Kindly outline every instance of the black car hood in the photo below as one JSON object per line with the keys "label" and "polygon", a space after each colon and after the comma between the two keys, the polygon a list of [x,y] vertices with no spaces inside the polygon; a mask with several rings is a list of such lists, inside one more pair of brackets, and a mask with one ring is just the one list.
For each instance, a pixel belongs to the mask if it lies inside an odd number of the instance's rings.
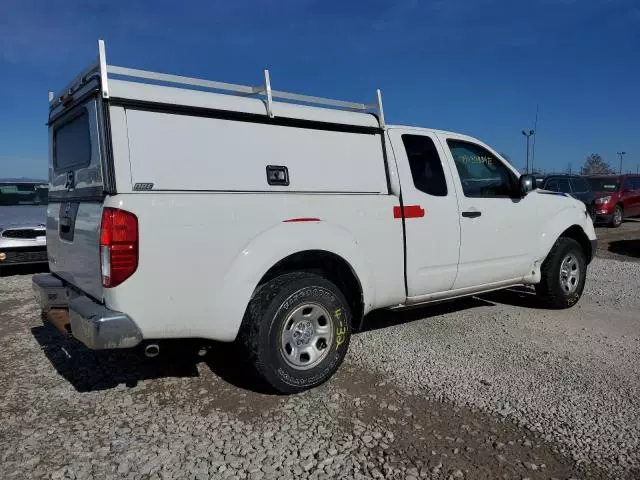
{"label": "black car hood", "polygon": [[0,229],[15,228],[45,228],[47,213],[47,205],[18,205],[16,206],[0,206]]}

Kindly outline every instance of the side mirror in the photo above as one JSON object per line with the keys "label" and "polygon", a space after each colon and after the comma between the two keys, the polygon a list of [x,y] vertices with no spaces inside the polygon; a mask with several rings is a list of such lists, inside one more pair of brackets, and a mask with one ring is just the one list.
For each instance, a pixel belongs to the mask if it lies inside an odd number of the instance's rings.
{"label": "side mirror", "polygon": [[519,177],[519,183],[520,193],[523,197],[536,188],[536,181],[533,175],[526,174]]}

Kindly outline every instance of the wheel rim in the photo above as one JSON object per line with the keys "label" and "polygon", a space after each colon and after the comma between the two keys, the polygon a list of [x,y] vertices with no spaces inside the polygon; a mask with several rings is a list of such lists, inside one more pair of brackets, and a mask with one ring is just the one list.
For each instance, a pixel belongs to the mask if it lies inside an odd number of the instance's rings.
{"label": "wheel rim", "polygon": [[566,295],[572,294],[577,290],[580,278],[580,266],[578,260],[574,254],[572,253],[566,255],[561,264],[560,271],[560,283],[563,290]]}
{"label": "wheel rim", "polygon": [[334,333],[330,314],[324,307],[315,303],[306,303],[296,308],[285,320],[281,333],[280,352],[284,360],[292,367],[298,370],[307,370],[317,365],[326,357],[329,352]]}
{"label": "wheel rim", "polygon": [[618,208],[616,208],[614,212],[614,223],[616,224],[620,224],[622,221],[622,211]]}

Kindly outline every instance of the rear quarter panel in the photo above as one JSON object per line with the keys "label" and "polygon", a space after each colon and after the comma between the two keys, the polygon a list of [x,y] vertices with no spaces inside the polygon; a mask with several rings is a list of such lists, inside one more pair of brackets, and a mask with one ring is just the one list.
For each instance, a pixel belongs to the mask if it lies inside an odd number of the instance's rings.
{"label": "rear quarter panel", "polygon": [[[104,205],[128,210],[138,216],[140,233],[140,256],[138,271],[120,286],[105,291],[106,306],[129,314],[147,338],[199,337],[232,342],[236,335],[249,300],[261,277],[276,263],[290,254],[305,250],[318,249],[333,252],[346,260],[358,277],[364,290],[365,310],[405,302],[402,231],[401,221],[393,218],[393,207],[398,201],[392,195],[366,194],[281,194],[183,193],[139,193],[109,197]],[[288,218],[319,217],[321,222],[304,222],[282,223]]]}

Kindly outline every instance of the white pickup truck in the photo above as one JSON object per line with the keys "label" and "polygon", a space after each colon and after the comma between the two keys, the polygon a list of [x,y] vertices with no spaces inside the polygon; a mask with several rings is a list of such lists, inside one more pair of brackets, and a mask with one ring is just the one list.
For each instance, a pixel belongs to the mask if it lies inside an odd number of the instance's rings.
{"label": "white pickup truck", "polygon": [[583,203],[563,194],[536,190],[533,176],[521,175],[488,145],[464,135],[430,129],[385,125],[380,93],[371,105],[272,91],[267,70],[263,86],[247,87],[107,65],[101,40],[98,61],[79,74],[60,94],[49,96],[50,184],[47,226],[48,255],[51,274],[34,276],[34,290],[43,310],[59,309],[53,322],[92,349],[128,348],[143,344],[149,355],[157,353],[160,339],[197,338],[237,343],[261,377],[277,392],[296,392],[321,384],[338,369],[348,348],[351,333],[371,310],[407,306],[471,295],[520,284],[535,285],[539,297],[554,309],[575,305],[583,291],[587,266],[595,252],[596,233]]}

